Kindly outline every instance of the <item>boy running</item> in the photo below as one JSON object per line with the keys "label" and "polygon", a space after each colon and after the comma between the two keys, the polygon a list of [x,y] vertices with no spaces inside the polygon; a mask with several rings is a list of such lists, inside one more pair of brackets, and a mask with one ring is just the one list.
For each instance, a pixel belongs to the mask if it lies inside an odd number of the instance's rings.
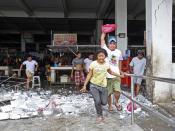
{"label": "boy running", "polygon": [[[118,49],[117,48],[117,42],[115,37],[110,37],[108,41],[108,46],[107,48],[105,40],[106,34],[104,33],[102,33],[101,38],[101,48],[105,49],[107,52],[108,56],[107,61],[110,65],[111,70],[114,72],[119,74],[122,73],[121,70],[121,62],[123,59],[121,51]],[[111,111],[113,110],[112,105],[112,100],[111,95],[114,94],[115,100],[115,105],[118,111],[120,111],[122,110],[122,106],[120,105],[118,101],[119,101],[121,89],[120,88],[120,84],[121,82],[120,77],[117,77],[113,75],[107,74],[107,81],[108,95],[109,93],[108,99],[109,111]]]}
{"label": "boy running", "polygon": [[32,60],[32,56],[30,55],[28,55],[27,58],[27,60],[22,63],[20,67],[20,72],[22,69],[24,64],[25,66],[26,64],[26,71],[25,71],[27,78],[27,87],[26,87],[28,91],[29,87],[29,83],[32,81],[35,71],[37,71],[38,67],[38,63],[34,60]]}

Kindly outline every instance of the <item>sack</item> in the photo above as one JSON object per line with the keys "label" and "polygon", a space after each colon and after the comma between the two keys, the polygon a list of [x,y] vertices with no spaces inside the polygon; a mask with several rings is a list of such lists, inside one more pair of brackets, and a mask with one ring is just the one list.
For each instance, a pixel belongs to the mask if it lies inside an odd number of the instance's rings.
{"label": "sack", "polygon": [[[129,102],[127,106],[127,109],[130,113],[132,110],[132,102]],[[137,108],[136,103],[134,103],[134,110],[138,109]]]}
{"label": "sack", "polygon": [[114,24],[104,24],[106,25],[102,25],[102,32],[105,33],[109,33],[115,31],[115,29],[118,27]]}

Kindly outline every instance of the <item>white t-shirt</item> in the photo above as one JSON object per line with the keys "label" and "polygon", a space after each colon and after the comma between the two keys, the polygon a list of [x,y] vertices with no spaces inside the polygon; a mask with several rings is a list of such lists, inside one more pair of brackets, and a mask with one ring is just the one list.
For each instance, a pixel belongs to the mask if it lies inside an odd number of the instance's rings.
{"label": "white t-shirt", "polygon": [[35,60],[29,61],[27,60],[23,62],[23,65],[26,65],[26,70],[31,71],[29,72],[34,73],[35,67],[35,65],[39,65],[38,64]]}
{"label": "white t-shirt", "polygon": [[89,73],[89,68],[90,64],[94,61],[92,60],[91,60],[88,58],[84,59],[84,60],[86,72],[87,70]]}
{"label": "white t-shirt", "polygon": [[[106,45],[105,43],[104,46],[101,48],[105,49],[108,55],[108,57],[106,59],[107,63],[108,61],[110,65],[110,69],[114,72],[120,74],[119,65],[119,61],[122,60],[123,60],[122,54],[120,50],[118,49],[113,50],[115,51],[111,51]],[[114,78],[117,76],[114,76],[108,73],[107,76],[107,78]]]}
{"label": "white t-shirt", "polygon": [[134,67],[133,68],[133,73],[137,75],[143,75],[144,73],[145,68],[146,64],[146,59],[145,58],[139,59],[138,57],[134,57],[130,63],[130,66]]}

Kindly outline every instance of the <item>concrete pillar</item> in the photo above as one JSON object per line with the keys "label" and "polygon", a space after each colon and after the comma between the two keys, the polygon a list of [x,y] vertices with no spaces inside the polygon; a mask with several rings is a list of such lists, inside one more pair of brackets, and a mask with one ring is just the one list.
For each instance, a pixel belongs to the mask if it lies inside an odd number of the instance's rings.
{"label": "concrete pillar", "polygon": [[26,43],[24,38],[24,34],[22,32],[21,37],[21,52],[25,52],[26,50]]}
{"label": "concrete pillar", "polygon": [[[151,75],[161,77],[166,77],[171,78],[172,76],[172,65],[173,67],[172,60],[172,0],[146,0],[146,37],[147,57],[147,75]],[[169,101],[171,98],[171,88],[172,84],[165,83],[161,82],[157,82],[157,81],[153,82],[149,80],[147,80],[147,88],[149,97],[156,103]]]}
{"label": "concrete pillar", "polygon": [[99,44],[101,35],[101,27],[103,24],[103,20],[97,20],[96,29],[96,43]]}
{"label": "concrete pillar", "polygon": [[[117,28],[116,32],[115,32],[117,36],[118,48],[119,49],[121,50],[123,55],[125,54],[125,49],[126,51],[128,42],[127,40],[127,0],[115,0],[115,23],[117,24]],[[117,35],[120,33],[124,33],[125,35],[125,37],[123,38],[121,38]]]}

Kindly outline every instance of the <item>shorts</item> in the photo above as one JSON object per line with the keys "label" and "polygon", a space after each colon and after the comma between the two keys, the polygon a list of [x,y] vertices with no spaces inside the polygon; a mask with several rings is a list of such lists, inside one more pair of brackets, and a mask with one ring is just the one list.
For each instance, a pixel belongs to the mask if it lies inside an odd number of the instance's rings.
{"label": "shorts", "polygon": [[26,70],[26,75],[28,79],[32,80],[32,79],[34,75],[34,73],[30,72],[32,71]]}
{"label": "shorts", "polygon": [[120,83],[121,85],[121,79],[118,77],[114,78],[107,78],[107,83],[108,95],[112,94],[116,91],[121,92]]}
{"label": "shorts", "polygon": [[85,77],[83,71],[75,71],[75,85],[80,85],[84,83],[85,79]]}
{"label": "shorts", "polygon": [[142,79],[143,78],[138,78],[134,77],[133,79],[133,83],[136,84],[141,85]]}

